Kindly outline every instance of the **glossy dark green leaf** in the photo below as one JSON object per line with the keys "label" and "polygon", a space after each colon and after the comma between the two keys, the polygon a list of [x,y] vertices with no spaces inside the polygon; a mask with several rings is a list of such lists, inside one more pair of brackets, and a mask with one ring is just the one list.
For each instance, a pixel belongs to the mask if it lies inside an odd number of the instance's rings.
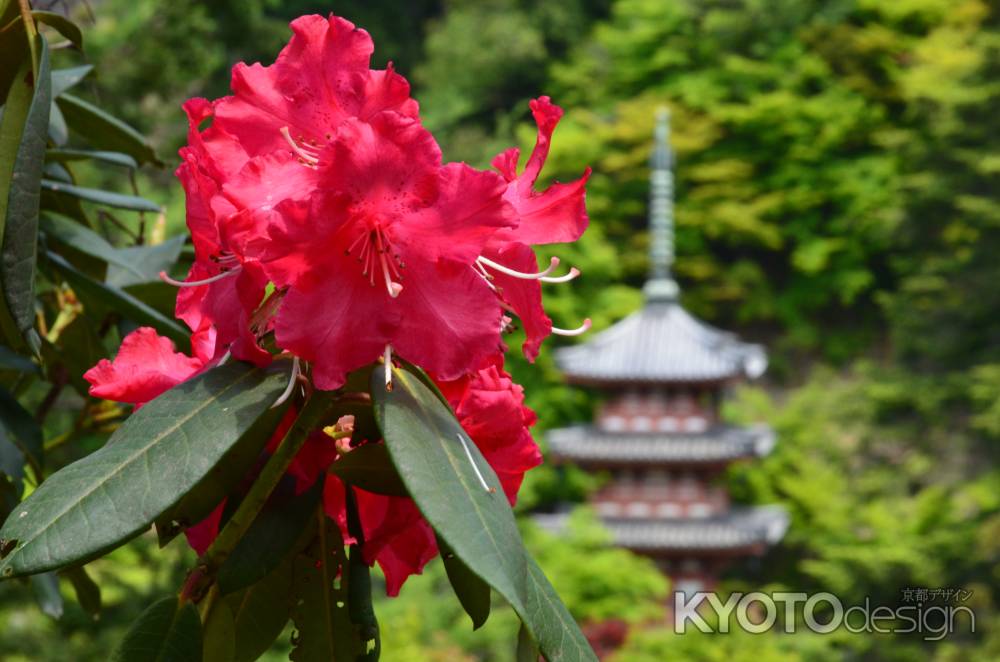
{"label": "glossy dark green leaf", "polygon": [[119,152],[96,150],[62,148],[64,149],[49,149],[46,153],[46,160],[64,163],[85,160],[93,160],[133,169],[139,167],[134,158],[126,154]]}
{"label": "glossy dark green leaf", "polygon": [[289,657],[294,662],[323,662],[347,660],[353,661],[364,652],[348,614],[348,582],[337,578],[338,571],[346,568],[347,562],[338,525],[320,514],[317,539],[311,547],[297,557],[293,571],[293,605],[291,614],[298,634]]}
{"label": "glossy dark green leaf", "polygon": [[[438,534],[469,569],[501,594],[512,606],[538,643],[543,656],[552,661],[596,660],[592,650],[543,574],[525,550],[511,510],[495,473],[438,396],[415,375],[405,370],[393,369],[393,390],[387,392],[377,375],[373,375],[371,387],[376,416],[391,456],[403,480],[422,513]],[[489,489],[484,488],[473,462]]]}
{"label": "glossy dark green leaf", "polygon": [[235,662],[251,662],[258,659],[269,648],[282,631],[289,618],[292,598],[293,580],[293,565],[297,555],[288,556],[274,571],[261,580],[245,590],[227,596],[223,599],[229,606],[233,615],[236,641]]}
{"label": "glossy dark green leaf", "polygon": [[40,219],[39,227],[44,234],[93,257],[115,265],[139,278],[144,278],[145,274],[128,259],[102,237],[83,225],[67,217],[58,214],[43,212]]}
{"label": "glossy dark green leaf", "polygon": [[38,374],[40,370],[37,364],[25,357],[18,354],[8,347],[0,345],[0,369],[17,371],[34,374]]}
{"label": "glossy dark green leaf", "polygon": [[0,531],[0,538],[17,546],[0,561],[0,576],[31,574],[89,560],[146,530],[150,524],[204,479],[242,436],[263,416],[287,383],[287,370],[255,368],[237,361],[210,370],[168,391],[129,417],[103,448],[55,473],[37,488],[15,511]]}
{"label": "glossy dark green leaf", "polygon": [[60,69],[56,69],[52,71],[52,95],[53,99],[60,96],[68,90],[81,82],[93,69],[93,65],[88,65],[79,66]]}
{"label": "glossy dark green leaf", "polygon": [[527,628],[523,624],[519,627],[516,651],[516,662],[538,662],[540,653],[536,644]]}
{"label": "glossy dark green leaf", "polygon": [[239,440],[201,481],[181,497],[179,501],[156,518],[155,525],[159,543],[162,548],[186,528],[199,522],[211,513],[225,498],[233,493],[246,478],[249,472],[254,469],[268,440],[291,404],[287,403],[283,406],[269,409],[248,429],[243,433]]}
{"label": "glossy dark green leaf", "polygon": [[131,155],[140,164],[151,163],[160,164],[151,145],[141,134],[129,125],[87,102],[69,94],[64,93],[58,97],[58,103],[71,129],[86,139],[91,146],[97,149],[121,152]]}
{"label": "glossy dark green leaf", "polygon": [[453,553],[444,541],[439,538],[438,543],[439,548],[449,581],[460,603],[472,621],[474,630],[482,626],[488,619],[491,607],[491,593],[489,585],[469,569],[467,565]]}
{"label": "glossy dark green leaf", "polygon": [[78,566],[61,571],[60,574],[71,582],[79,604],[83,610],[96,620],[100,616],[102,606],[101,595],[101,589],[82,566]]}
{"label": "glossy dark green leaf", "polygon": [[60,593],[58,576],[52,572],[47,572],[32,576],[30,580],[37,604],[44,614],[58,620],[64,614],[64,604]]}
{"label": "glossy dark green leaf", "polygon": [[[374,373],[371,386],[376,418],[393,461],[409,492],[425,517],[438,534],[469,567],[492,586],[513,605],[523,606],[526,598],[526,558],[513,513],[501,489],[498,478],[447,407],[412,372],[393,369],[393,390],[387,392],[380,376]],[[468,450],[492,492],[484,488],[467,454]]]}
{"label": "glossy dark green leaf", "polygon": [[180,605],[176,596],[170,596],[162,599],[143,611],[134,622],[123,640],[110,658],[112,662],[200,662],[202,658],[202,630],[198,612],[191,602]]}
{"label": "glossy dark green leaf", "polygon": [[0,35],[0,60],[3,64],[0,68],[0,105],[6,103],[8,93],[14,81],[20,74],[22,64],[29,60],[29,49],[26,32],[19,20],[19,11],[18,2],[11,0],[0,0],[0,27],[8,27]]}
{"label": "glossy dark green leaf", "polygon": [[236,654],[236,645],[235,622],[233,614],[229,606],[225,601],[218,600],[213,604],[203,627],[203,659],[207,662],[233,662]]}
{"label": "glossy dark green leaf", "polygon": [[9,440],[17,446],[26,459],[30,457],[34,465],[39,467],[43,467],[43,438],[42,431],[32,415],[22,407],[15,397],[5,389],[0,386],[0,425],[7,430]]}
{"label": "glossy dark green leaf", "polygon": [[64,195],[74,197],[80,200],[114,208],[136,211],[142,211],[158,213],[162,210],[159,205],[147,199],[138,196],[123,194],[97,189],[76,186],[56,181],[46,179],[41,181],[41,187],[45,190],[58,195]]}
{"label": "glossy dark green leaf", "polygon": [[350,484],[369,492],[394,496],[410,496],[390,458],[385,443],[367,443],[340,456],[330,467],[330,472]]}
{"label": "glossy dark green leaf", "polygon": [[542,653],[549,662],[576,662],[580,660],[589,660],[596,661],[596,657],[590,645],[540,567],[535,560],[528,557],[528,598],[525,611],[519,614],[522,620],[526,624]]}
{"label": "glossy dark green leaf", "polygon": [[[121,288],[141,283],[160,282],[159,275],[160,271],[168,271],[176,263],[186,239],[182,234],[154,245],[133,246],[117,249],[117,260],[108,271],[106,283]],[[128,269],[121,265],[128,264]],[[176,288],[173,295],[176,299]]]}
{"label": "glossy dark green leaf", "polygon": [[61,14],[49,11],[33,10],[32,15],[36,21],[48,25],[57,31],[79,49],[83,50],[83,37],[79,27],[69,19]]}
{"label": "glossy dark green leaf", "polygon": [[24,454],[3,426],[0,426],[0,476],[6,476],[13,482],[19,497],[22,491],[24,474],[25,460]]}
{"label": "glossy dark green leaf", "polygon": [[122,290],[95,281],[78,270],[61,256],[48,250],[46,255],[49,262],[73,289],[83,302],[89,315],[94,311],[113,312],[121,315],[136,323],[152,326],[162,334],[172,339],[181,346],[185,346],[188,342],[189,335],[178,323]]}
{"label": "glossy dark green leaf", "polygon": [[48,47],[44,38],[39,37],[39,66],[34,92],[24,124],[16,154],[7,197],[0,263],[0,279],[7,308],[19,332],[33,348],[37,348],[39,340],[34,328],[35,318],[35,273],[37,254],[38,219],[40,199],[39,191],[48,132],[49,107],[51,102],[51,84]]}
{"label": "glossy dark green leaf", "polygon": [[319,479],[313,487],[298,496],[294,494],[294,480],[289,480],[273,492],[247,531],[218,571],[217,580],[220,592],[225,595],[249,586],[262,579],[277,567],[283,559],[307,541],[302,540],[304,530],[312,537],[316,510],[322,496],[323,480]]}

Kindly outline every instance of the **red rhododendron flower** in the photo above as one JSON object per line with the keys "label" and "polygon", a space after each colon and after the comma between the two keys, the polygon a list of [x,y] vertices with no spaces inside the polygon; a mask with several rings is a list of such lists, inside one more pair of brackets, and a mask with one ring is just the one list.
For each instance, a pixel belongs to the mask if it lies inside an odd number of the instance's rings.
{"label": "red rhododendron flower", "polygon": [[[502,356],[498,355],[487,361],[486,367],[454,381],[435,380],[454,410],[459,421],[495,472],[509,501],[513,506],[525,472],[541,463],[542,456],[528,429],[537,420],[534,412],[524,406],[523,390],[503,369]],[[410,575],[419,573],[438,552],[433,530],[420,514],[412,499],[373,494],[360,489],[355,490],[365,543],[362,549],[367,563],[378,563],[386,578],[388,595],[397,595],[402,585]],[[347,531],[344,486],[340,480],[330,474],[324,490],[324,504],[328,515],[340,524],[345,540],[353,540]]]}
{"label": "red rhododendron flower", "polygon": [[433,138],[419,123],[396,113],[384,112],[367,122],[346,121],[317,159],[318,188],[309,205],[285,204],[284,222],[274,226],[261,258],[274,283],[288,287],[275,327],[278,345],[313,363],[313,381],[319,389],[335,388],[343,383],[346,373],[374,361],[387,345],[410,361],[453,378],[498,349],[501,311],[486,282],[471,267],[496,229],[513,225],[512,209],[502,198],[505,186],[501,177],[460,164],[441,165],[441,153]]}
{"label": "red rhododendron flower", "polygon": [[493,267],[489,271],[500,298],[522,321],[527,336],[523,348],[525,356],[531,360],[537,357],[540,344],[552,331],[561,335],[574,335],[589,329],[589,320],[580,329],[569,331],[554,329],[542,306],[540,282],[566,282],[580,273],[574,269],[567,276],[551,277],[544,271],[532,279],[524,276],[538,271],[537,261],[529,245],[576,241],[586,229],[588,220],[585,204],[585,186],[590,174],[589,168],[574,182],[553,184],[540,194],[533,189],[548,155],[552,135],[564,112],[545,95],[529,103],[538,128],[536,143],[522,173],[516,174],[520,153],[518,148],[511,148],[494,157],[492,164],[503,176],[508,183],[504,198],[517,210],[518,222],[516,226],[499,231],[492,239],[484,257],[521,274],[515,274]]}

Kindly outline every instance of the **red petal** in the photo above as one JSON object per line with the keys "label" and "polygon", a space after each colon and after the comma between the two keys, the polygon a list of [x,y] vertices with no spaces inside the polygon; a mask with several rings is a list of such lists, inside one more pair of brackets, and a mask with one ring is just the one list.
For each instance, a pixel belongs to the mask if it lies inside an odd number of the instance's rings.
{"label": "red petal", "polygon": [[[501,298],[511,306],[521,322],[526,335],[522,350],[526,358],[533,362],[537,357],[541,342],[551,333],[552,322],[543,309],[541,283],[537,280],[532,280],[516,278],[497,271],[489,270],[494,277],[494,286],[498,288]],[[538,272],[538,262],[533,250],[522,243],[510,243],[497,252],[487,251],[487,257],[514,270],[529,273]]]}
{"label": "red petal", "polygon": [[91,384],[90,395],[119,402],[141,405],[153,399],[198,372],[204,366],[202,361],[177,352],[172,341],[158,335],[154,329],[142,326],[125,337],[113,362],[105,358],[84,374],[84,378]]}

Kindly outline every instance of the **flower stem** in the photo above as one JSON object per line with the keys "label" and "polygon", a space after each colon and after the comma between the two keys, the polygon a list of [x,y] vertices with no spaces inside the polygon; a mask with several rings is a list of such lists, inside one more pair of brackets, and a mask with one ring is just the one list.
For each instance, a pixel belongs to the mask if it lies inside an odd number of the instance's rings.
{"label": "flower stem", "polygon": [[318,393],[306,401],[291,427],[272,456],[268,460],[243,500],[211,545],[201,557],[196,568],[181,589],[180,599],[197,602],[203,597],[216,572],[229,556],[247,531],[312,431],[320,429],[334,403],[326,394]]}

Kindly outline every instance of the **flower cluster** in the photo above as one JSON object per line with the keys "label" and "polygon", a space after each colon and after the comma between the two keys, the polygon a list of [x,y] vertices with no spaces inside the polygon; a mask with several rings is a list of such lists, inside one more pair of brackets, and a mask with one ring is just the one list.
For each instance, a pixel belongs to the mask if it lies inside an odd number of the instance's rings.
{"label": "flower cluster", "polygon": [[[143,327],[126,338],[114,362],[103,361],[86,374],[95,396],[139,405],[206,368],[232,357],[264,366],[274,358],[270,348],[293,357],[292,383],[306,375],[320,391],[341,388],[350,372],[395,355],[423,368],[436,380],[466,431],[497,473],[512,503],[524,472],[541,461],[528,429],[535,415],[523,406],[523,393],[503,369],[503,334],[518,317],[525,331],[524,354],[533,361],[548,334],[576,335],[590,327],[587,319],[577,330],[554,329],[542,306],[542,284],[567,282],[580,273],[575,268],[557,276],[558,258],[540,270],[532,245],[575,241],[586,228],[585,189],[589,169],[576,181],[535,189],[562,111],[544,96],[529,104],[538,129],[536,144],[520,174],[516,147],[495,156],[492,171],[444,161],[434,137],[422,124],[407,81],[392,69],[370,69],[373,43],[366,32],[338,17],[305,16],[292,22],[293,37],[272,66],[237,64],[232,73],[232,95],[218,100],[192,99],[184,105],[190,128],[177,174],[184,187],[195,260],[185,281],[161,278],[179,287],[175,314],[192,329],[192,358],[175,352],[172,343]],[[391,594],[437,552],[433,534],[410,499],[357,492],[368,561],[382,565]],[[291,469],[306,488],[339,454],[315,449],[333,441],[317,432]],[[327,478],[324,503],[331,518],[344,524],[344,486],[332,475]],[[217,516],[188,537],[200,548],[214,535]]]}

